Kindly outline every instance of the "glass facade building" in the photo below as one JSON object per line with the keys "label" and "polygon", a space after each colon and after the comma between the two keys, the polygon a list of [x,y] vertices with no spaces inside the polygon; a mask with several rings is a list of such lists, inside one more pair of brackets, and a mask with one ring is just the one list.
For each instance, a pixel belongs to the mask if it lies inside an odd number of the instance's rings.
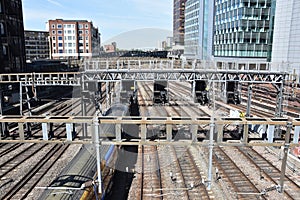
{"label": "glass facade building", "polygon": [[214,15],[214,1],[208,0],[187,0],[186,4],[185,13],[185,35],[184,54],[188,57],[193,57],[198,59],[202,59],[206,60],[211,58],[212,54],[213,33]]}
{"label": "glass facade building", "polygon": [[300,74],[300,66],[299,68],[300,60],[300,4],[300,0],[285,1],[287,0],[276,0],[276,7],[274,28],[274,32],[272,50],[272,62],[277,63],[288,63],[291,70],[295,69],[297,74]]}
{"label": "glass facade building", "polygon": [[183,46],[184,44],[184,36],[185,18],[185,6],[186,0],[174,0],[173,7],[173,39],[174,45],[178,45]]}
{"label": "glass facade building", "polygon": [[215,19],[214,42],[214,57],[233,57],[256,58],[267,58],[268,54],[270,29],[271,0],[215,0]]}

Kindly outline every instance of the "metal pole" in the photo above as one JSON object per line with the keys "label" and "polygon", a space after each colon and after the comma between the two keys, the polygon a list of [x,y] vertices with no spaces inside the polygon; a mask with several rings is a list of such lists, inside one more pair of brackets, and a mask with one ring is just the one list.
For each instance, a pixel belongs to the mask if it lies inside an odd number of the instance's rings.
{"label": "metal pole", "polygon": [[22,84],[20,81],[20,94],[19,92],[20,98],[20,114],[22,117],[23,113],[23,106],[22,108],[23,104],[22,93],[23,93],[22,90]]}
{"label": "metal pole", "polygon": [[252,94],[252,86],[250,83],[248,86],[248,99],[247,104],[246,117],[250,117],[251,104]]}
{"label": "metal pole", "polygon": [[99,122],[97,118],[94,118],[94,130],[95,138],[94,136],[95,141],[94,142],[96,151],[97,161],[97,166],[98,182],[98,193],[101,194],[102,194],[102,185],[101,168],[101,159],[100,148],[99,131]]}
{"label": "metal pole", "polygon": [[106,112],[108,110],[109,96],[109,82],[104,83],[106,84]]}
{"label": "metal pole", "polygon": [[196,82],[197,81],[193,80],[192,85],[192,97],[194,102],[197,103],[195,97],[196,99],[195,91],[196,93],[195,88]]}
{"label": "metal pole", "polygon": [[214,122],[214,118],[213,116],[211,117],[210,130],[209,147],[209,160],[208,177],[208,187],[207,185],[208,190],[211,190],[212,176],[212,164],[213,148],[213,142],[214,126],[215,126]]}
{"label": "metal pole", "polygon": [[283,80],[280,86],[279,92],[277,98],[278,98],[277,105],[277,111],[275,115],[275,117],[282,117],[282,113],[283,109],[282,111],[283,98],[284,80]]}
{"label": "metal pole", "polygon": [[[82,75],[81,80],[81,110],[82,116],[86,116],[86,107],[85,103],[84,90],[85,90],[84,79]],[[87,132],[86,128],[86,124],[84,122],[82,125],[82,131],[83,137],[86,137],[86,132]]]}
{"label": "metal pole", "polygon": [[214,143],[213,139],[214,131],[215,123],[214,125],[215,109],[215,100],[214,83],[214,81],[212,85],[213,99],[213,113],[210,120],[210,129],[209,146],[209,161],[208,166],[209,164],[208,171],[208,182],[207,189],[210,190],[211,190],[212,176],[212,166],[213,148]]}
{"label": "metal pole", "polygon": [[290,144],[290,135],[293,124],[292,126],[292,122],[287,122],[287,129],[285,137],[285,143],[283,153],[284,151],[284,156],[282,162],[281,168],[281,172],[279,188],[279,192],[282,193],[283,191],[284,181],[286,169],[288,153],[289,148]]}

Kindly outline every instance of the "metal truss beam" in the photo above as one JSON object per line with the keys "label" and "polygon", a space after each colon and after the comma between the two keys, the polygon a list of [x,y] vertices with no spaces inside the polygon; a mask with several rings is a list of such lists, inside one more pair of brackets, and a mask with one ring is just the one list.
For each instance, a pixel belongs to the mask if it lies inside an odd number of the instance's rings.
{"label": "metal truss beam", "polygon": [[179,65],[175,67],[175,63],[163,63],[167,61],[157,62],[159,61],[150,61],[145,64],[144,61],[125,61],[129,64],[121,67],[116,64],[105,62],[105,67],[99,67],[95,66],[91,67],[86,67],[84,72],[66,72],[46,73],[0,74],[0,83],[7,83],[9,84],[21,82],[23,86],[35,85],[36,86],[80,86],[81,80],[87,82],[102,82],[111,81],[130,80],[145,81],[158,80],[181,81],[206,80],[213,81],[217,81],[221,82],[231,80],[249,83],[274,83],[272,84],[280,83],[287,78],[288,74],[284,72],[271,71],[267,70],[252,70],[208,68],[198,68],[195,66],[183,65]]}
{"label": "metal truss beam", "polygon": [[[108,117],[80,116],[10,116],[0,116],[0,123],[17,123],[19,128],[18,131],[20,140],[12,140],[0,139],[0,143],[20,142],[47,143],[93,143],[91,136],[73,139],[72,126],[77,125],[85,124],[92,127],[92,130],[100,130],[99,134],[102,139],[101,143],[104,144],[129,145],[139,145],[143,144],[148,145],[165,145],[169,144],[174,145],[187,145],[193,143],[200,145],[209,145],[206,143],[195,140],[197,137],[197,131],[197,127],[203,125],[211,125],[211,118],[199,117],[192,118],[186,117],[117,117],[110,116]],[[246,145],[253,146],[284,146],[284,142],[275,142],[273,141],[265,142],[261,140],[255,143],[249,142],[248,131],[248,125],[268,125],[269,127],[277,125],[285,127],[289,124],[295,128],[295,133],[299,134],[296,129],[300,127],[300,119],[295,119],[289,122],[288,119],[282,118],[216,118],[213,123],[217,128],[217,137],[215,144],[219,145],[236,146]],[[190,133],[193,139],[189,140],[181,140],[175,141],[168,137],[165,139],[155,140],[153,141],[147,140],[147,125],[166,125],[167,135],[168,135],[171,129],[167,127],[178,125],[185,125],[190,126]],[[223,129],[225,125],[239,125],[244,127],[243,139],[229,142],[224,142]],[[134,140],[125,141],[121,139],[121,132],[119,127],[123,125],[136,125],[141,126],[141,137]],[[42,123],[42,130],[43,136],[41,136],[40,140],[25,139],[24,126],[27,123]],[[48,131],[47,127],[52,124],[65,124],[67,136],[66,136],[65,140],[61,138],[57,139],[53,138],[50,142],[48,139]],[[109,129],[101,128],[104,125],[115,127],[116,132],[108,134],[111,139],[106,138],[107,133],[104,131]],[[295,142],[289,146],[300,146],[297,142]]]}
{"label": "metal truss beam", "polygon": [[24,86],[29,86],[33,85],[38,86],[80,86],[81,82],[80,80],[81,76],[81,73],[77,72],[59,72],[55,73],[29,73],[7,74],[0,74],[0,83],[9,84],[17,83],[21,83]]}

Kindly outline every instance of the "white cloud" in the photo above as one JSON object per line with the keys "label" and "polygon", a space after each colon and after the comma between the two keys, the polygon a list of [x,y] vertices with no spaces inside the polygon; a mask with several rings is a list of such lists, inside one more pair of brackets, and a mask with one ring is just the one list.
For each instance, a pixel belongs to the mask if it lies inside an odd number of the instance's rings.
{"label": "white cloud", "polygon": [[61,7],[62,7],[64,6],[60,3],[56,1],[52,0],[47,0],[48,2],[54,5]]}

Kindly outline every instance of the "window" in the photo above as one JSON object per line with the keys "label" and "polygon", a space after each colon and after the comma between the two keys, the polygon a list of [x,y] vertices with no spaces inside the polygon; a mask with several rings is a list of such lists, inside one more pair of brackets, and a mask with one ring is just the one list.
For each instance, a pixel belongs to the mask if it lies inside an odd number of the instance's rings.
{"label": "window", "polygon": [[5,45],[3,45],[2,47],[3,53],[3,55],[7,55],[7,49]]}
{"label": "window", "polygon": [[63,53],[63,50],[61,49],[60,48],[59,53]]}
{"label": "window", "polygon": [[72,36],[68,36],[68,40],[72,40]]}
{"label": "window", "polygon": [[57,28],[60,29],[62,28],[62,24],[57,24]]}
{"label": "window", "polygon": [[86,29],[85,34],[89,34],[89,31],[87,30]]}
{"label": "window", "polygon": [[67,28],[71,28],[72,27],[70,23],[69,25],[68,23]]}
{"label": "window", "polygon": [[68,47],[72,47],[72,43],[68,43]]}
{"label": "window", "polygon": [[62,40],[62,36],[60,36],[59,35],[58,40]]}
{"label": "window", "polygon": [[55,36],[56,32],[55,29],[54,31],[53,29],[52,34],[54,34]]}
{"label": "window", "polygon": [[55,48],[56,47],[56,43],[53,43],[53,47]]}
{"label": "window", "polygon": [[52,29],[55,29],[55,24],[52,24],[51,28],[52,26]]}
{"label": "window", "polygon": [[88,29],[89,27],[89,25],[87,24],[85,24],[85,28]]}
{"label": "window", "polygon": [[63,46],[62,43],[57,44],[60,46],[58,47],[62,47]]}
{"label": "window", "polygon": [[71,54],[73,52],[72,49],[69,49],[68,52],[69,53]]}
{"label": "window", "polygon": [[3,35],[5,34],[4,27],[3,23],[1,21],[0,26],[0,34]]}
{"label": "window", "polygon": [[82,34],[84,32],[81,30],[79,30],[79,34]]}
{"label": "window", "polygon": [[62,34],[62,31],[60,30],[57,31],[58,34]]}
{"label": "window", "polygon": [[79,29],[83,29],[83,24],[79,24]]}
{"label": "window", "polygon": [[72,31],[70,30],[68,30],[68,34],[72,34]]}
{"label": "window", "polygon": [[55,41],[56,39],[56,37],[52,37],[52,40]]}

